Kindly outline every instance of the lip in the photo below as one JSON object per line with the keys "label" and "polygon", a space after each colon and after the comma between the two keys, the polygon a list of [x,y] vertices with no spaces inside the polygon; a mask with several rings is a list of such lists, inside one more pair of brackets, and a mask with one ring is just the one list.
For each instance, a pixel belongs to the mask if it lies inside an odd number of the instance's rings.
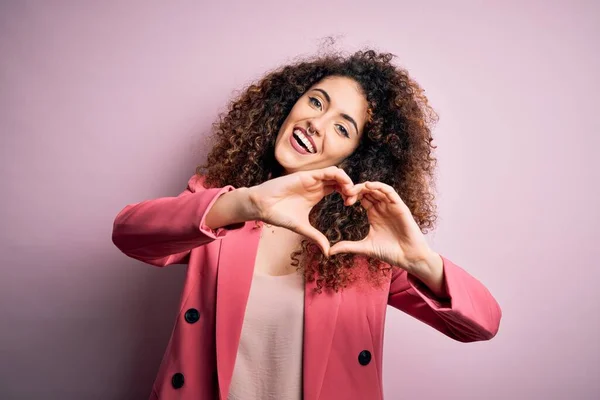
{"label": "lip", "polygon": [[294,136],[295,135],[290,135],[289,140],[290,144],[294,150],[295,149],[299,154],[306,155],[313,155],[310,152],[299,144],[298,143]]}
{"label": "lip", "polygon": [[318,149],[313,139],[310,135],[308,135],[305,129],[299,126],[295,126],[293,129],[292,134],[293,136],[293,131],[298,130],[300,130],[305,136],[309,141],[315,150],[315,155],[318,151]]}

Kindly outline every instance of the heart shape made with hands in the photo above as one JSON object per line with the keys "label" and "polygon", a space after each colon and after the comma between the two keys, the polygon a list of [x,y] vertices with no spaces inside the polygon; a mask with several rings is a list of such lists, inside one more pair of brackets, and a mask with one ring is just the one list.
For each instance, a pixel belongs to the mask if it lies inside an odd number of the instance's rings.
{"label": "heart shape made with hands", "polygon": [[422,258],[429,253],[429,246],[426,240],[408,207],[402,200],[394,188],[381,182],[366,182],[355,185],[344,194],[344,204],[349,206],[358,201],[366,211],[369,224],[369,231],[366,237],[358,241],[342,241],[331,246],[328,255],[329,256],[341,253],[351,253],[360,254],[379,259],[389,264],[400,266],[405,264],[412,260]]}
{"label": "heart shape made with hands", "polygon": [[330,247],[327,256],[343,253],[354,253],[378,259],[389,265],[398,267],[421,280],[438,298],[448,298],[448,293],[444,287],[444,275],[443,262],[439,255],[430,248],[420,228],[409,209],[394,188],[381,182],[365,182],[343,190],[344,205],[353,205],[357,200],[366,211],[369,224],[369,232],[364,239],[356,241],[341,241]]}
{"label": "heart shape made with hands", "polygon": [[[344,171],[336,167],[332,167],[319,170],[298,172],[270,180],[258,186],[259,190],[255,195],[255,201],[259,203],[262,210],[260,220],[292,230],[314,241],[321,249],[325,255],[330,256],[341,253],[355,253],[377,258],[389,264],[401,266],[409,261],[423,257],[429,252],[429,247],[419,227],[409,209],[392,186],[379,182],[367,182],[354,184]],[[331,246],[325,235],[310,224],[308,216],[313,207],[323,198],[335,191],[342,195],[345,206],[351,206],[358,201],[366,211],[369,222],[369,232],[365,238],[359,241],[342,241]]]}

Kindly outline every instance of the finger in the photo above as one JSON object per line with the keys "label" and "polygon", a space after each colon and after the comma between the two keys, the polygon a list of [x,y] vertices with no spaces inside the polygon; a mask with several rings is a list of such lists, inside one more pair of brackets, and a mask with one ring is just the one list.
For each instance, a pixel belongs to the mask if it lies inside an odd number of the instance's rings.
{"label": "finger", "polygon": [[355,195],[355,196],[348,197],[346,198],[344,203],[346,206],[350,206],[354,204],[358,201],[358,196]]}
{"label": "finger", "polygon": [[394,188],[386,184],[379,182],[369,182],[366,188],[377,190],[384,194],[390,202],[395,204],[402,201],[400,197]]}
{"label": "finger", "polygon": [[347,189],[346,188],[345,194],[347,194],[349,196],[354,196],[359,194],[365,190],[366,188],[365,183],[359,183],[361,184],[356,184],[351,187]]}
{"label": "finger", "polygon": [[339,192],[342,194],[345,192],[344,188],[339,182],[335,181],[325,181],[325,187],[333,187]]}
{"label": "finger", "polygon": [[368,210],[373,207],[374,204],[373,203],[368,197],[365,196],[364,195],[360,201],[360,205],[366,210]]}
{"label": "finger", "polygon": [[[333,181],[329,180],[327,181],[323,181],[323,182],[327,188],[332,187],[333,187],[335,191],[339,193],[342,197],[344,201],[344,204],[349,205],[351,205],[346,202],[348,202],[348,198],[350,197],[347,193],[349,188],[350,188],[354,185],[350,184],[341,184],[337,181]],[[328,192],[329,195],[332,192]]]}
{"label": "finger", "polygon": [[329,256],[330,246],[328,239],[318,230],[311,226],[301,225],[291,230],[299,234],[304,236],[316,243],[321,249],[324,255]]}
{"label": "finger", "polygon": [[356,202],[360,202],[364,196],[365,193],[364,192],[360,192],[360,193],[348,196],[348,200],[347,205],[352,205],[356,203]]}
{"label": "finger", "polygon": [[353,199],[353,201],[360,201],[365,193],[366,189],[367,190],[364,183],[359,183],[344,192],[347,196]]}
{"label": "finger", "polygon": [[347,186],[353,186],[353,183],[351,179],[344,170],[334,166],[315,171],[316,176],[321,180],[333,180],[339,183],[342,187]]}
{"label": "finger", "polygon": [[347,203],[349,196],[345,195],[344,191],[338,183],[334,181],[331,184],[332,181],[328,181],[328,182],[325,186],[325,195],[328,195],[334,192],[334,191],[339,193],[342,197],[345,205]]}
{"label": "finger", "polygon": [[345,191],[341,185],[337,184],[335,186],[334,184],[335,190],[335,191],[339,193],[341,196],[345,205],[347,205],[349,198],[348,194],[347,196],[345,192]]}
{"label": "finger", "polygon": [[333,185],[329,186],[325,186],[323,189],[325,197],[336,191],[336,187]]}
{"label": "finger", "polygon": [[358,201],[361,201],[364,195],[373,191],[367,188],[366,185],[367,181],[362,183],[354,185],[348,189],[343,192],[349,199],[346,205],[351,205]]}
{"label": "finger", "polygon": [[363,254],[368,255],[368,248],[364,239],[360,241],[342,241],[335,244],[331,247],[329,251],[329,255],[332,256],[336,254],[346,253]]}
{"label": "finger", "polygon": [[390,203],[389,202],[389,200],[387,196],[382,192],[378,190],[370,190],[368,194],[370,197],[380,202]]}

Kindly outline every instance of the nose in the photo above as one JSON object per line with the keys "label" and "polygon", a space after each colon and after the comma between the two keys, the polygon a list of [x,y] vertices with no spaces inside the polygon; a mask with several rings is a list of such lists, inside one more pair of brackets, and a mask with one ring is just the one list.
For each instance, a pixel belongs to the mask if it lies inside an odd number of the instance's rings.
{"label": "nose", "polygon": [[309,121],[308,129],[306,133],[312,136],[313,135],[318,135],[320,136],[323,132],[319,122],[313,119],[314,120]]}

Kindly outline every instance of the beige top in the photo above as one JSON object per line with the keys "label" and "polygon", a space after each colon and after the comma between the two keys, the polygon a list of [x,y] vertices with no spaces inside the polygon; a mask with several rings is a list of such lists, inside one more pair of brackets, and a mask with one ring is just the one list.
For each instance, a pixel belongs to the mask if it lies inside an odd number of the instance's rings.
{"label": "beige top", "polygon": [[281,276],[272,276],[255,272],[252,282],[244,319],[228,400],[302,400],[302,366],[304,311],[304,279],[302,274],[297,272]]}

